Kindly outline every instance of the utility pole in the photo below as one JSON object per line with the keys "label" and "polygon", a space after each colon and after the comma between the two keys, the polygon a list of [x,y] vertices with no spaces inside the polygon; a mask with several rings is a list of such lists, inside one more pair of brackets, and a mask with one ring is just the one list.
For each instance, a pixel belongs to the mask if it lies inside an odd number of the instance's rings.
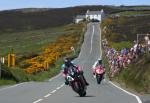
{"label": "utility pole", "polygon": [[137,43],[139,43],[139,36],[143,36],[141,35],[145,36],[147,34],[137,34]]}
{"label": "utility pole", "polygon": [[144,37],[146,49],[146,53],[148,53],[148,45],[149,37],[148,36],[150,35],[147,34],[137,34],[137,45],[139,42],[139,36],[142,36],[143,35]]}

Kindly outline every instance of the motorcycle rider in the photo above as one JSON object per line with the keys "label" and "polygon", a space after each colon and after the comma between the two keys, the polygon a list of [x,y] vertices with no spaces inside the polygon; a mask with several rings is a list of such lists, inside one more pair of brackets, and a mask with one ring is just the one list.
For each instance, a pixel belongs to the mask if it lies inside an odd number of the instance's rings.
{"label": "motorcycle rider", "polygon": [[93,73],[93,75],[95,79],[96,75],[95,71],[97,67],[104,70],[103,76],[105,73],[105,67],[102,62],[102,59],[98,59],[94,64],[92,68],[93,70],[92,69]]}
{"label": "motorcycle rider", "polygon": [[61,67],[63,75],[65,79],[65,84],[68,85],[69,84],[69,80],[68,82],[66,75],[67,77],[68,72],[68,68],[69,70],[71,66],[72,67],[78,71],[80,71],[80,75],[82,76],[84,84],[85,83],[88,87],[89,84],[84,77],[83,72],[84,71],[79,70],[79,68],[75,65],[73,61],[71,61],[71,59],[67,57],[64,58],[64,63]]}

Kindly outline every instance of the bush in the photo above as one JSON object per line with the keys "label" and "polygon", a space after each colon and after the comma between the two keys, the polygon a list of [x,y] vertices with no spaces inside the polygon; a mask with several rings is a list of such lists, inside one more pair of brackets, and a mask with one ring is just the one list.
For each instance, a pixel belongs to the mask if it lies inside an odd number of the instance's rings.
{"label": "bush", "polygon": [[124,25],[122,24],[126,23],[126,19],[128,19],[124,17],[120,17],[118,20],[118,24],[120,25]]}
{"label": "bush", "polygon": [[6,67],[8,66],[2,65],[1,69],[2,67],[2,78],[9,79],[13,79],[14,80],[15,79],[12,74],[10,70],[10,68]]}
{"label": "bush", "polygon": [[132,47],[132,43],[128,41],[124,41],[120,42],[117,43],[113,42],[110,43],[112,47],[116,49],[118,51],[119,51],[123,48],[131,48]]}
{"label": "bush", "polygon": [[113,42],[119,42],[125,40],[124,36],[121,34],[115,33],[111,33],[110,37],[108,39]]}
{"label": "bush", "polygon": [[102,21],[102,27],[110,25],[114,22],[113,21],[111,18],[107,18],[109,19],[104,19],[106,20]]}
{"label": "bush", "polygon": [[0,86],[5,85],[11,85],[17,83],[13,80],[1,79],[0,82]]}
{"label": "bush", "polygon": [[26,74],[22,69],[18,68],[10,68],[10,71],[12,75],[16,81],[17,82],[24,82],[28,81],[28,78]]}

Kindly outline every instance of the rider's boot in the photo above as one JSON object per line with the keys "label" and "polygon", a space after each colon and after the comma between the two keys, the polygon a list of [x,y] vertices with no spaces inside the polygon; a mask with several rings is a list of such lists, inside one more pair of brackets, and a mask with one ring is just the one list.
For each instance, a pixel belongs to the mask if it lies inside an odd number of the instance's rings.
{"label": "rider's boot", "polygon": [[69,82],[65,77],[65,85],[68,85],[69,83]]}

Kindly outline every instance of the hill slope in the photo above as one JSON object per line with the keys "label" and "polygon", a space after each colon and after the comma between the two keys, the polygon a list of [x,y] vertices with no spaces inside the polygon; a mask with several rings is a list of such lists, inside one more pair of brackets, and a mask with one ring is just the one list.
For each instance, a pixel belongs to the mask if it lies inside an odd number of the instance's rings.
{"label": "hill slope", "polygon": [[81,14],[85,14],[85,13],[88,9],[93,10],[100,10],[103,8],[106,13],[109,13],[118,11],[120,10],[116,7],[98,6],[80,6],[78,7],[63,8],[55,9],[47,9],[45,8],[41,9],[31,8],[25,9],[21,9],[5,11],[1,11],[0,14],[0,33],[9,32],[14,32],[30,30],[36,29],[40,29],[52,27],[55,27],[67,24],[73,22],[73,18],[77,15]]}
{"label": "hill slope", "polygon": [[[107,38],[109,42],[109,47],[112,47],[115,48],[119,53],[121,49],[125,48],[129,48],[129,49],[133,46],[134,42],[137,38],[137,34],[146,34],[149,32],[150,24],[150,16],[138,16],[134,17],[134,16],[129,17],[119,16],[121,17],[110,18],[105,20],[102,24],[103,28],[105,27],[107,29],[103,29],[103,36]],[[115,77],[110,79],[115,80],[127,87],[132,88],[137,91],[139,92],[150,93],[150,75],[149,77],[150,71],[150,57],[149,53],[144,53],[140,55],[139,56],[139,57],[133,60],[131,64],[129,66],[127,63],[125,68],[120,68],[120,71],[114,76]],[[144,43],[144,36],[140,36],[139,39],[139,43],[143,45]],[[107,61],[106,64],[107,65],[108,65]],[[128,57],[127,55],[126,57]]]}
{"label": "hill slope", "polygon": [[150,72],[150,55],[145,55],[147,54],[143,55],[139,57],[140,59],[135,60],[132,65],[131,65],[127,68],[122,70],[121,73],[119,73],[116,77],[117,80],[122,82],[123,81],[125,83],[126,87],[130,87],[135,89],[135,90],[139,92],[143,92],[150,93],[150,74],[149,76]]}

